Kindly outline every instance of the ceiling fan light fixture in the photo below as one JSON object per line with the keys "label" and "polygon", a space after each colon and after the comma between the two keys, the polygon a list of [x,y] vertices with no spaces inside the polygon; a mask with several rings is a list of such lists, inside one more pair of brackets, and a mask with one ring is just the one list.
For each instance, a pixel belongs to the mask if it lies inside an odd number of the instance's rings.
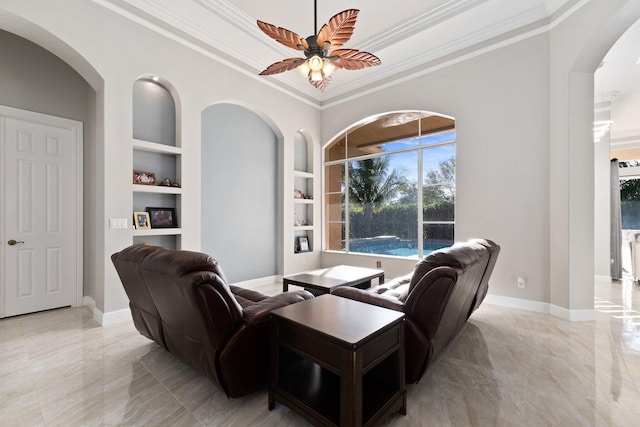
{"label": "ceiling fan light fixture", "polygon": [[325,58],[323,61],[322,71],[325,77],[327,77],[331,76],[333,72],[334,72],[336,67],[330,60]]}
{"label": "ceiling fan light fixture", "polygon": [[309,66],[308,61],[305,60],[304,62],[297,67],[298,72],[304,77],[306,78],[308,77],[311,70],[311,69]]}
{"label": "ceiling fan light fixture", "polygon": [[[331,80],[331,76],[336,67],[348,70],[358,70],[368,67],[376,66],[381,64],[380,59],[372,54],[354,49],[346,49],[341,47],[352,37],[359,9],[347,9],[335,15],[315,34],[304,39],[292,31],[258,20],[257,25],[266,35],[287,47],[304,52],[304,58],[288,58],[272,64],[260,73],[260,75],[269,75],[281,73],[296,68],[300,74],[308,79],[313,86],[323,91],[326,90]],[[314,0],[314,9],[317,15],[317,5]]]}
{"label": "ceiling fan light fixture", "polygon": [[317,55],[314,55],[307,60],[309,64],[310,69],[313,71],[318,71],[322,70],[323,66],[323,62],[324,62],[321,57]]}
{"label": "ceiling fan light fixture", "polygon": [[324,77],[323,76],[322,70],[321,69],[316,71],[314,70],[313,69],[310,73],[310,77],[311,81],[322,81]]}

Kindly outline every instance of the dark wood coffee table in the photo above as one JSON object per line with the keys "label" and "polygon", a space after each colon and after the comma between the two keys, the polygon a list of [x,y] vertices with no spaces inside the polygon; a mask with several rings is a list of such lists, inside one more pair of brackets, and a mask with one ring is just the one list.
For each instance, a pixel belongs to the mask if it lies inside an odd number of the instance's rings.
{"label": "dark wood coffee table", "polygon": [[285,405],[298,413],[315,425],[366,426],[375,424],[396,411],[406,414],[406,402],[404,332],[404,313],[328,294],[274,310],[271,314],[271,362],[268,398],[268,407],[271,411],[277,402]]}
{"label": "dark wood coffee table", "polygon": [[372,269],[352,266],[341,265],[333,267],[304,272],[284,277],[283,280],[283,292],[287,292],[289,285],[295,285],[303,287],[316,295],[329,293],[334,289],[341,286],[351,286],[366,289],[371,287],[371,280],[378,277],[378,284],[384,283],[384,271],[379,269]]}

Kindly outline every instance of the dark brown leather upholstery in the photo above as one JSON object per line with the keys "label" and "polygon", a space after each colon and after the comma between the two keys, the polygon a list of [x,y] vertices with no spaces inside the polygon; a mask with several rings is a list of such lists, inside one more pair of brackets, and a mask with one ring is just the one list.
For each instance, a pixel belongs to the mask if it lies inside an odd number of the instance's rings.
{"label": "dark brown leather upholstery", "polygon": [[266,384],[267,379],[269,351],[269,314],[273,309],[314,297],[310,293],[303,291],[286,292],[270,298],[258,292],[229,285],[217,261],[205,254],[187,251],[177,251],[151,246],[135,245],[111,256],[129,299],[134,324],[141,334],[153,340],[183,361],[206,375],[231,397],[238,397],[250,394]]}
{"label": "dark brown leather upholstery", "polygon": [[406,316],[406,350],[406,382],[411,383],[417,382],[431,362],[438,356],[461,329],[470,315],[480,304],[486,295],[489,279],[499,252],[499,246],[490,240],[475,239],[432,252],[419,262],[412,273],[367,290],[345,287],[334,289],[333,294],[404,312]]}

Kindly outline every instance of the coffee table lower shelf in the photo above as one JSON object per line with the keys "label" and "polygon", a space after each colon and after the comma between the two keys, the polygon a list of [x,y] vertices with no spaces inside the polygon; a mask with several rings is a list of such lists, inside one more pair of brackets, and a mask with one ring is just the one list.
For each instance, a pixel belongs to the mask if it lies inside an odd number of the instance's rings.
{"label": "coffee table lower shelf", "polygon": [[406,413],[406,396],[404,354],[404,314],[399,312],[328,294],[271,311],[271,364],[269,385],[268,408],[272,411],[277,401],[303,416],[316,426],[370,426],[378,423],[394,412]]}
{"label": "coffee table lower shelf", "polygon": [[[339,376],[310,361],[303,359],[280,372],[283,377],[277,388],[272,389],[274,401],[283,404],[308,419],[317,421],[324,420],[319,424],[334,425],[340,425],[340,380]],[[366,374],[363,379],[363,406],[362,410],[363,426],[378,422],[384,415],[402,411],[404,394],[398,391],[398,387],[386,378],[389,367],[381,364],[375,369]],[[313,387],[308,386],[313,383]]]}

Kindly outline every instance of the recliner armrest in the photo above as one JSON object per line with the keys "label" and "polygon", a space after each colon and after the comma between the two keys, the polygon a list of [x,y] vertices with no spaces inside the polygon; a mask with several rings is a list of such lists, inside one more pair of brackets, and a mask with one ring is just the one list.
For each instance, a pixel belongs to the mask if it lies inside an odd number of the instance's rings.
{"label": "recliner armrest", "polygon": [[247,307],[243,311],[243,320],[249,324],[254,324],[263,321],[267,321],[272,310],[309,299],[313,298],[313,294],[304,290],[287,292],[263,299]]}
{"label": "recliner armrest", "polygon": [[404,303],[397,299],[384,296],[383,294],[377,294],[369,291],[351,287],[343,286],[333,290],[331,294],[335,295],[370,304],[397,311],[402,312],[404,311]]}
{"label": "recliner armrest", "polygon": [[240,287],[232,285],[229,285],[230,289],[234,296],[238,297],[239,296],[247,300],[254,302],[258,302],[268,298],[268,296],[254,290]]}

